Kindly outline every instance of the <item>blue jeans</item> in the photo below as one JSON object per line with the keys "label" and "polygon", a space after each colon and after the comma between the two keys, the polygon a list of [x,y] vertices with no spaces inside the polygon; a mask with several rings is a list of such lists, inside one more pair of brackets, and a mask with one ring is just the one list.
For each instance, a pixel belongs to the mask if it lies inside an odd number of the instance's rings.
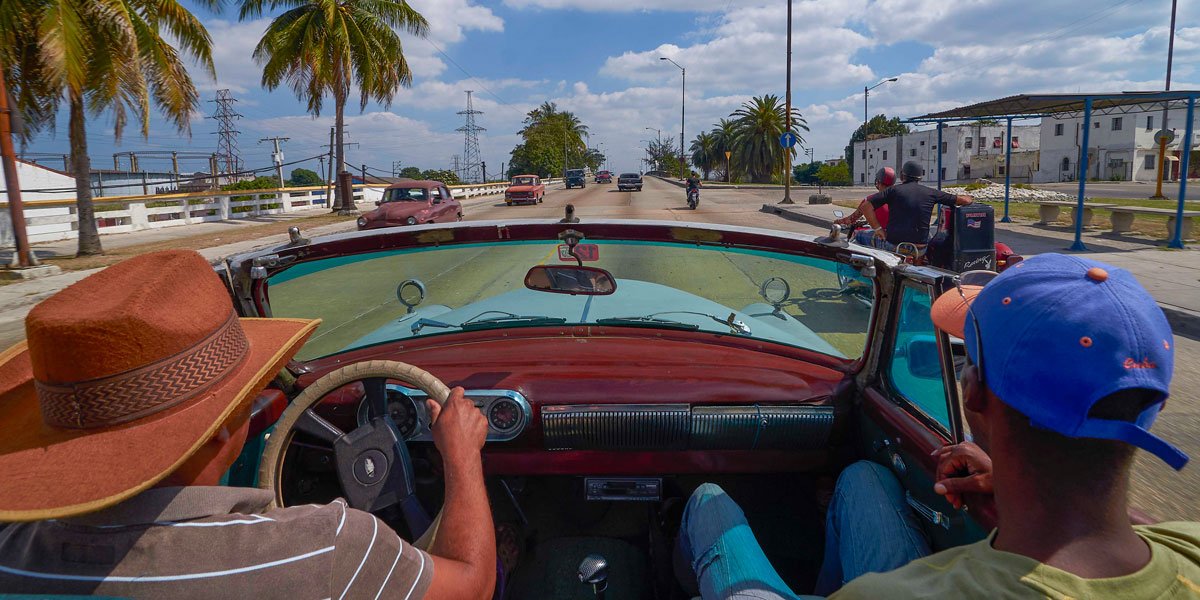
{"label": "blue jeans", "polygon": [[[930,554],[929,544],[915,516],[906,503],[904,491],[898,480],[884,466],[868,461],[859,461],[846,468],[838,478],[827,517],[825,553],[815,592],[821,595],[831,594],[847,582],[865,573],[890,571],[916,559]],[[693,493],[685,509],[678,542],[680,554],[690,560],[703,600],[732,599],[768,600],[810,598],[796,594],[786,585],[767,559],[738,505],[716,484],[704,484]]]}

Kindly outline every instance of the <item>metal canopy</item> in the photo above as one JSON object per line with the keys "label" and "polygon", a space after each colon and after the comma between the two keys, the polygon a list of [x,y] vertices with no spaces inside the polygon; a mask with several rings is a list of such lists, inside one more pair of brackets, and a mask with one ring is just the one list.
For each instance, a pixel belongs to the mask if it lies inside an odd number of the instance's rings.
{"label": "metal canopy", "polygon": [[1090,99],[1093,113],[1123,113],[1151,109],[1161,109],[1165,103],[1170,108],[1185,108],[1188,99],[1200,97],[1200,89],[1191,91],[1054,94],[1021,94],[921,116],[910,120],[943,121],[962,119],[1055,116],[1077,116],[1084,111],[1086,102]]}
{"label": "metal canopy", "polygon": [[[1009,194],[1011,186],[1011,145],[1013,120],[1038,117],[1082,117],[1085,123],[1090,122],[1093,114],[1117,114],[1174,108],[1186,108],[1185,132],[1181,144],[1179,194],[1173,234],[1167,245],[1172,248],[1183,248],[1182,230],[1187,193],[1188,165],[1193,145],[1193,127],[1196,101],[1200,96],[1200,90],[1176,91],[1056,94],[1022,94],[911,118],[904,122],[936,123],[938,136],[938,189],[942,187],[942,130],[946,122],[980,119],[1003,119],[1007,120],[1004,217],[1002,222],[1009,222]],[[1088,250],[1082,241],[1082,219],[1089,166],[1089,134],[1092,127],[1083,126],[1081,135],[1078,181],[1079,185],[1075,221],[1075,238],[1070,250],[1083,251]]]}

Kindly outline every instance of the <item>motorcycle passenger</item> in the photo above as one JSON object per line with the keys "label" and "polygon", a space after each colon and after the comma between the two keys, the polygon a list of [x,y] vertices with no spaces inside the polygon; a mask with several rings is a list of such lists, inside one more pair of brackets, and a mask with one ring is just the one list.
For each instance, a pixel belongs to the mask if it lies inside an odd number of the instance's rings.
{"label": "motorcycle passenger", "polygon": [[694,193],[698,197],[699,193],[699,189],[701,186],[701,180],[696,172],[691,172],[689,177],[686,180],[687,197],[690,203]]}
{"label": "motorcycle passenger", "polygon": [[[976,443],[966,442],[935,449],[934,491],[956,509],[997,516],[996,528],[981,541],[932,553],[930,540],[900,480],[887,465],[865,459],[852,464],[840,474],[827,512],[824,560],[814,592],[836,599],[997,598],[1194,598],[1200,595],[1200,522],[1155,523],[1129,506],[1130,477],[1138,449],[1180,471],[1189,458],[1150,430],[1169,396],[1174,359],[1172,330],[1160,307],[1128,271],[1075,256],[1042,253],[998,275],[978,271],[976,285],[962,280],[935,300],[929,316],[936,327],[964,341],[968,361],[960,377],[963,413]],[[771,566],[735,501],[714,484],[698,487],[685,508],[675,562],[690,566],[702,598],[797,599]]]}
{"label": "motorcycle passenger", "polygon": [[[873,212],[880,227],[886,229],[889,223],[889,206],[884,204],[876,208],[871,204],[871,200],[895,184],[896,178],[895,170],[890,167],[883,167],[876,172],[874,183],[877,192],[864,199],[856,210],[849,215],[834,221],[840,225],[847,226],[852,225],[867,212]],[[875,231],[869,228],[863,228],[855,232],[853,241],[862,245],[871,246]]]}
{"label": "motorcycle passenger", "polygon": [[872,246],[894,252],[899,244],[911,244],[916,247],[919,255],[923,254],[930,237],[930,223],[935,205],[954,206],[968,205],[974,201],[969,195],[954,195],[921,185],[922,167],[914,161],[907,161],[901,168],[901,184],[886,189],[869,201],[872,207],[889,206],[889,222],[886,229],[877,221],[872,210],[862,213],[874,230]]}
{"label": "motorcycle passenger", "polygon": [[140,598],[483,598],[492,596],[497,575],[495,536],[483,476],[481,452],[489,426],[480,411],[455,387],[444,406],[429,401],[433,438],[446,466],[444,516],[426,549],[411,545],[373,514],[348,507],[345,501],[273,508],[275,493],[262,489],[219,485],[248,438],[256,396],[297,352],[319,324],[320,320],[237,318],[222,281],[204,258],[194,251],[170,250],[132,258],[85,278],[37,305],[26,318],[27,340],[0,354],[0,463],[0,522],[9,522],[0,532],[0,594],[56,595]]}

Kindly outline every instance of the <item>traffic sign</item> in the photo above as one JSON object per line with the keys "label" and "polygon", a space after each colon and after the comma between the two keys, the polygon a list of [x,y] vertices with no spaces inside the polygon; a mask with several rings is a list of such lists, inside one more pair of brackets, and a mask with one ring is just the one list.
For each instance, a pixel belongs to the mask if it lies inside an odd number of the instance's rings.
{"label": "traffic sign", "polygon": [[798,142],[798,136],[793,132],[786,132],[781,135],[780,140],[780,145],[785,148],[791,148],[795,146]]}
{"label": "traffic sign", "polygon": [[1167,130],[1164,129],[1157,131],[1154,137],[1155,143],[1162,144],[1162,143],[1171,144],[1174,140],[1176,136],[1173,130]]}

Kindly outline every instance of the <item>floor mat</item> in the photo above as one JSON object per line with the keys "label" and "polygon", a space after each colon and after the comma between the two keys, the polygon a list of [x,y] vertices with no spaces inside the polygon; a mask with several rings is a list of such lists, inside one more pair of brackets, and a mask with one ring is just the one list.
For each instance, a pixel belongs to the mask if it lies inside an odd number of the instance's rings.
{"label": "floor mat", "polygon": [[607,598],[638,600],[648,600],[653,596],[647,571],[648,557],[642,550],[623,540],[599,537],[564,537],[544,541],[523,557],[520,565],[512,577],[507,598],[514,600],[538,599],[555,600],[590,600],[594,598],[591,587],[579,582],[576,572],[580,563],[588,554],[600,554],[608,561],[609,571]]}

